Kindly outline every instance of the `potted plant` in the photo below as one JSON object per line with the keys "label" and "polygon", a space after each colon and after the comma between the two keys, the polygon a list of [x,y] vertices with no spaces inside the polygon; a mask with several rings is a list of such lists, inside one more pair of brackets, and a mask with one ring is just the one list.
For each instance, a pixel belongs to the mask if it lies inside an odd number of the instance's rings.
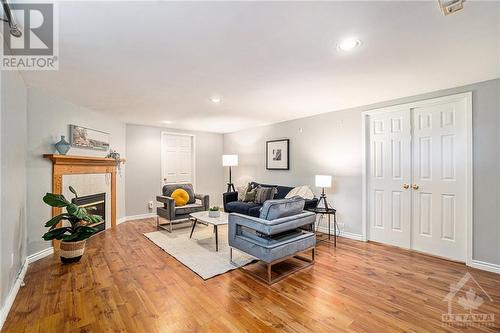
{"label": "potted plant", "polygon": [[[45,240],[52,240],[56,239],[61,241],[60,248],[60,256],[63,263],[79,262],[84,252],[86,240],[98,230],[88,225],[104,221],[100,216],[89,214],[87,210],[70,202],[62,194],[56,194],[48,193],[43,197],[43,201],[51,207],[65,208],[66,212],[56,216],[49,220],[45,225],[50,230],[41,237]],[[69,190],[78,197],[76,192],[70,185]],[[58,224],[63,221],[68,221],[69,223]]]}
{"label": "potted plant", "polygon": [[212,206],[214,207],[210,207],[208,211],[209,211],[209,217],[213,218],[220,217],[220,208],[217,206]]}

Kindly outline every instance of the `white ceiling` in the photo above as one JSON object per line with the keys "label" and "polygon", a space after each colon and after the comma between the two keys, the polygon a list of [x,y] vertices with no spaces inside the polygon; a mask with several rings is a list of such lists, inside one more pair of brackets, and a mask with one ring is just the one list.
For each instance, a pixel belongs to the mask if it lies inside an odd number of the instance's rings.
{"label": "white ceiling", "polygon": [[[60,70],[52,72],[23,72],[27,85],[40,88],[75,103],[107,114],[126,122],[162,126],[165,119],[174,122],[168,127],[219,132],[225,132],[383,101],[500,77],[500,2],[483,3],[467,1],[463,11],[447,17],[442,15],[436,2],[216,2],[116,2],[65,2],[60,4],[59,46],[60,50]],[[363,42],[353,53],[341,53],[336,48],[337,41],[349,36],[355,36]],[[210,96],[223,96],[222,104],[211,103]]]}

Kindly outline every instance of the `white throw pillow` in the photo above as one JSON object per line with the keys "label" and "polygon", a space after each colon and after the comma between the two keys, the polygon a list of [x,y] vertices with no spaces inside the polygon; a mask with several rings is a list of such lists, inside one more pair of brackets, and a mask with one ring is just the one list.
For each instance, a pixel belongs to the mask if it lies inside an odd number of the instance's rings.
{"label": "white throw pillow", "polygon": [[301,198],[306,199],[310,200],[314,198],[314,194],[308,185],[303,185],[305,186],[299,186],[292,189],[285,197],[287,199],[296,196],[303,197]]}
{"label": "white throw pillow", "polygon": [[248,188],[248,185],[243,185],[241,186],[237,186],[236,189],[238,193],[238,201],[243,201],[247,192]]}

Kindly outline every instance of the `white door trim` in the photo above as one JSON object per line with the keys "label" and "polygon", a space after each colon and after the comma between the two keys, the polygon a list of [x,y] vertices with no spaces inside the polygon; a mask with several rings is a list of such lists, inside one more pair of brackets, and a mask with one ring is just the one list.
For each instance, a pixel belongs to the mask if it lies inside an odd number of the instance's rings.
{"label": "white door trim", "polygon": [[367,242],[368,228],[367,217],[368,219],[367,190],[368,183],[367,181],[368,169],[367,171],[368,164],[367,160],[369,156],[367,140],[369,139],[367,122],[370,115],[398,110],[402,108],[406,108],[411,109],[424,106],[428,106],[465,99],[467,104],[466,111],[466,128],[467,132],[466,163],[466,186],[467,190],[466,197],[466,210],[467,208],[466,225],[467,234],[466,237],[466,265],[471,266],[473,263],[472,255],[473,247],[473,144],[472,121],[472,91],[458,94],[397,105],[366,111],[362,113],[362,201],[362,240]]}
{"label": "white door trim", "polygon": [[162,131],[160,137],[161,156],[160,188],[160,194],[163,187],[163,175],[162,175],[164,156],[165,152],[163,140],[163,135],[167,135],[188,136],[191,137],[192,143],[192,184],[195,191],[196,191],[196,134],[177,132]]}

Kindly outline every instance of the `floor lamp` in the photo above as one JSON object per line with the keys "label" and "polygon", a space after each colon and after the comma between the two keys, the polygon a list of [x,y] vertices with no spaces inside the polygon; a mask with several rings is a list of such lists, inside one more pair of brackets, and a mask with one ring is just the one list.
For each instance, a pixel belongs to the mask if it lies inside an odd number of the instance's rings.
{"label": "floor lamp", "polygon": [[321,187],[322,189],[321,195],[317,205],[319,208],[322,201],[326,210],[330,209],[329,207],[326,199],[325,188],[331,188],[332,181],[332,177],[329,175],[316,175],[315,178],[315,183],[316,187]]}
{"label": "floor lamp", "polygon": [[229,168],[229,181],[227,184],[227,192],[234,192],[236,191],[234,186],[232,182],[231,167],[234,166],[238,166],[238,155],[234,154],[229,154],[231,155],[222,155],[222,162],[223,166],[228,166]]}

